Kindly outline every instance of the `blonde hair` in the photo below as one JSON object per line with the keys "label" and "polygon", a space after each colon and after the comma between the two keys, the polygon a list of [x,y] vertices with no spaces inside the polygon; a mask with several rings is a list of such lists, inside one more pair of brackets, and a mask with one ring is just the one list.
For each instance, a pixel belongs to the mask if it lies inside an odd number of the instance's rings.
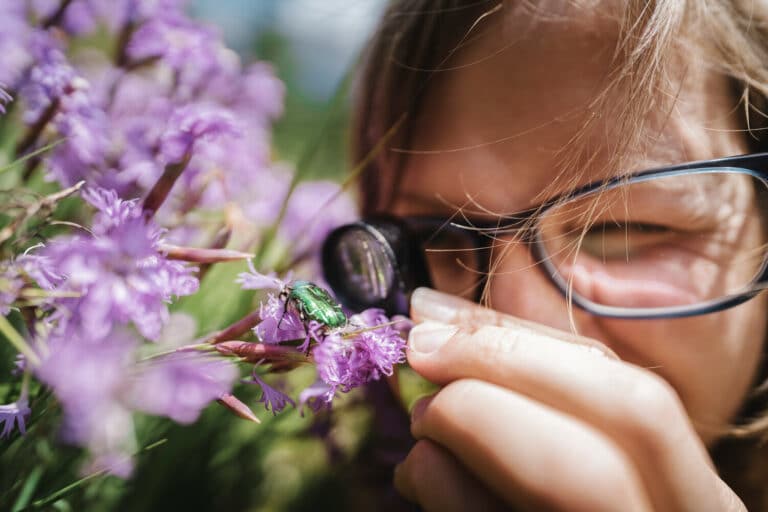
{"label": "blonde hair", "polygon": [[[473,32],[491,16],[526,16],[534,23],[543,21],[568,22],[569,10],[597,9],[618,28],[611,70],[600,93],[585,108],[580,128],[559,154],[563,179],[575,180],[594,158],[594,148],[586,143],[591,128],[600,115],[610,115],[618,124],[615,147],[609,147],[603,165],[606,169],[624,169],[630,150],[641,150],[655,134],[639,129],[653,112],[670,112],[675,102],[674,94],[658,94],[673,89],[669,67],[681,55],[697,55],[711,71],[727,78],[732,85],[734,104],[740,105],[744,135],[751,151],[766,151],[763,133],[768,126],[768,2],[751,0],[400,0],[391,3],[366,53],[363,68],[357,80],[352,138],[352,156],[354,163],[368,161],[360,179],[364,215],[388,209],[399,185],[409,152],[386,150],[393,147],[409,149],[414,136],[415,123],[433,80],[440,80],[440,74],[449,70],[454,55],[473,37]],[[740,424],[732,428],[712,452],[723,478],[746,502],[750,510],[768,510],[768,454],[759,440],[768,437],[768,382],[756,385],[740,416]],[[768,374],[765,363],[759,377],[762,382]]]}

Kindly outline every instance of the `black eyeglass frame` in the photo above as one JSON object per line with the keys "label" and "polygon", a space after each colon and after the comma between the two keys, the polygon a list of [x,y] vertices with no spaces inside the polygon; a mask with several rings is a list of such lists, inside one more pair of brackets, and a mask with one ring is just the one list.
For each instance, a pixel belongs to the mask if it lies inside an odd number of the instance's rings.
{"label": "black eyeglass frame", "polygon": [[[598,191],[607,191],[621,186],[665,177],[719,172],[749,175],[759,180],[768,187],[768,152],[734,156],[710,160],[697,161],[676,165],[656,168],[593,182],[550,199],[534,207],[510,215],[511,222],[473,222],[465,224],[453,221],[449,218],[432,216],[407,216],[401,217],[383,216],[371,217],[355,224],[361,226],[384,219],[400,219],[406,226],[416,224],[463,230],[471,236],[476,248],[487,247],[488,233],[499,234],[509,231],[516,231],[521,241],[529,244],[533,259],[549,280],[561,294],[579,308],[597,316],[621,319],[662,319],[679,318],[714,313],[739,305],[754,297],[768,287],[768,260],[764,259],[760,271],[742,292],[691,305],[654,308],[628,308],[596,304],[569,290],[569,286],[548,258],[536,222],[530,222],[536,216],[544,216],[550,209],[578,199]],[[486,274],[478,278],[476,300],[481,295],[491,258],[486,253],[479,263]],[[413,286],[427,286],[431,285],[428,275],[417,278],[407,276],[401,280],[401,285],[407,281]],[[347,225],[337,229],[329,236],[329,240],[339,231],[352,225]]]}

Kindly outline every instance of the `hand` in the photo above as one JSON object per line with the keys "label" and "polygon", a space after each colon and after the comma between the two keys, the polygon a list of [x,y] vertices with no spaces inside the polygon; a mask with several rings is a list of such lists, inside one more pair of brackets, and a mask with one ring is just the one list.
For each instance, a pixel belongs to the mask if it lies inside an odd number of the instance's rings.
{"label": "hand", "polygon": [[408,360],[413,369],[431,381],[444,386],[439,392],[416,403],[412,415],[412,434],[419,440],[395,474],[395,485],[406,498],[419,503],[426,510],[494,510],[509,506],[535,510],[598,511],[742,511],[745,506],[717,475],[705,447],[697,435],[676,392],[665,380],[648,370],[620,361],[614,353],[598,342],[520,320],[435,291],[420,289],[414,294],[412,316],[419,324],[410,332]]}

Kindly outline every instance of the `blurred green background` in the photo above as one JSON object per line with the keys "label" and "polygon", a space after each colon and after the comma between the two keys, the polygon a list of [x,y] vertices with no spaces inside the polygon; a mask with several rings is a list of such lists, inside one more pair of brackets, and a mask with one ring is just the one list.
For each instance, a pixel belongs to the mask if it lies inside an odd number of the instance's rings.
{"label": "blurred green background", "polygon": [[[58,414],[54,407],[39,413],[35,434],[0,448],[0,511],[30,509],[69,511],[255,511],[394,510],[402,506],[391,487],[391,467],[403,456],[408,437],[407,414],[394,400],[383,381],[365,391],[358,390],[335,402],[334,413],[302,416],[294,408],[274,417],[255,402],[260,392],[254,386],[240,385],[235,394],[252,406],[263,422],[260,426],[238,419],[218,405],[210,406],[196,424],[184,427],[159,418],[137,417],[137,436],[144,450],[138,455],[135,476],[129,480],[100,476],[79,482],[78,466],[83,454],[55,443]],[[245,61],[269,60],[286,86],[285,113],[273,129],[275,160],[296,164],[310,146],[320,147],[304,170],[307,178],[341,179],[346,169],[348,103],[345,84],[384,7],[385,0],[193,0],[189,6],[193,16],[219,27],[228,45],[238,51]],[[174,309],[197,317],[199,330],[217,328],[239,318],[254,307],[253,295],[226,287],[245,266],[236,263],[217,265],[204,279],[200,293],[176,305]],[[429,389],[407,369],[401,376],[406,404]],[[290,387],[300,389],[314,381],[314,369],[304,368],[290,374]],[[7,344],[0,344],[0,372],[7,376],[14,356]],[[14,396],[19,390],[5,386],[0,389],[0,400]],[[268,382],[278,386],[284,376],[274,375]]]}

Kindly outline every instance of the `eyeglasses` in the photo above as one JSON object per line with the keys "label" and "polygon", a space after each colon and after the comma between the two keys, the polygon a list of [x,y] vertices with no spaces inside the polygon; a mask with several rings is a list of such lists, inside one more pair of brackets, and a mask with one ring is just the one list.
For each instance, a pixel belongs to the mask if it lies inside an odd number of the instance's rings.
{"label": "eyeglasses", "polygon": [[485,283],[492,273],[517,271],[505,267],[503,257],[510,244],[526,244],[535,263],[569,302],[593,314],[606,317],[633,319],[676,318],[716,312],[746,302],[768,286],[768,152],[697,162],[650,170],[596,182],[561,195],[525,211],[499,217],[493,222],[433,217],[373,217],[337,228],[326,238],[321,255],[326,280],[344,305],[355,310],[381,306],[390,314],[407,314],[411,291],[422,285],[479,300]]}

